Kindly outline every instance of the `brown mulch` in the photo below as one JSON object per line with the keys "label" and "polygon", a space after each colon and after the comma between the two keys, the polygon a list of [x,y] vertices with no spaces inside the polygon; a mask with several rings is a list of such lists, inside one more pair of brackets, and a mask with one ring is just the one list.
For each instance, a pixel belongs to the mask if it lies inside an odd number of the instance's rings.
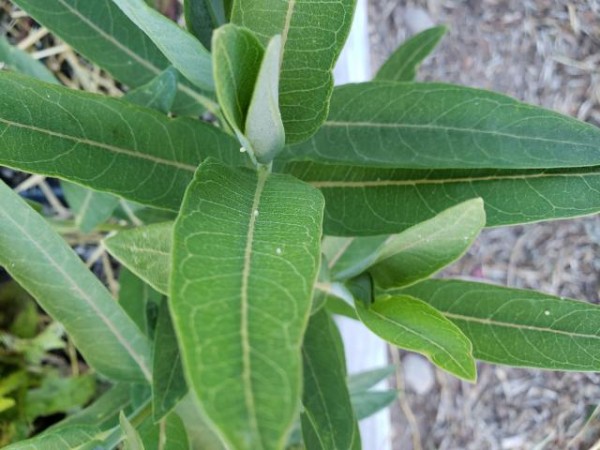
{"label": "brown mulch", "polygon": [[[596,0],[445,0],[371,0],[369,7],[373,67],[377,68],[399,43],[421,28],[434,24],[445,24],[451,29],[438,49],[422,66],[419,77],[421,81],[435,80],[491,89],[600,125],[600,2]],[[478,384],[469,385],[436,370],[436,385],[425,395],[418,395],[407,386],[405,400],[409,416],[398,408],[394,410],[394,449],[486,450],[507,449],[600,449],[600,419],[593,417],[585,428],[586,419],[600,401],[600,375],[520,369],[480,364]],[[535,289],[552,294],[598,303],[600,299],[600,216],[586,218],[485,230],[466,256],[445,272],[444,276],[469,276],[517,287]]]}

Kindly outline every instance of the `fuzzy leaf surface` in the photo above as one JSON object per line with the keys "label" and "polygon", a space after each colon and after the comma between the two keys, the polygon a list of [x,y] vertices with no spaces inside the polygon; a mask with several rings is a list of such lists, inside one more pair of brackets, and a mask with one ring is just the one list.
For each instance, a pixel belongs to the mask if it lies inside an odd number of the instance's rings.
{"label": "fuzzy leaf surface", "polygon": [[170,306],[180,346],[186,376],[205,413],[234,449],[282,449],[298,410],[301,390],[301,344],[311,307],[312,290],[320,265],[320,246],[323,199],[318,191],[290,176],[229,168],[210,160],[201,165],[187,192],[180,214],[175,224]]}

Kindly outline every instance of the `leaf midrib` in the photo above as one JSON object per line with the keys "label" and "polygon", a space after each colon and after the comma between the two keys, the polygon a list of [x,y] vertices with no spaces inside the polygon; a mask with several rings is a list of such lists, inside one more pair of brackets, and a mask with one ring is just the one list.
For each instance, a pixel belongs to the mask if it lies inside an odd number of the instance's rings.
{"label": "leaf midrib", "polygon": [[586,147],[596,149],[600,148],[592,144],[554,139],[547,138],[536,136],[518,135],[499,131],[457,127],[428,124],[384,123],[386,122],[372,122],[332,121],[324,122],[323,127],[344,127],[348,128],[352,127],[371,128],[412,129],[428,131],[456,132],[496,136],[501,138],[505,138],[532,141],[537,141],[545,143],[561,144],[579,147]]}
{"label": "leaf midrib", "polygon": [[197,167],[192,165],[161,158],[145,153],[127,148],[116,146],[93,140],[81,138],[35,126],[16,122],[0,118],[0,123],[10,126],[23,129],[61,139],[71,141],[77,144],[81,144],[100,148],[115,153],[152,162],[157,164],[166,165],[193,173]]}
{"label": "leaf midrib", "polygon": [[[244,396],[245,402],[249,415],[250,425],[254,431],[257,437],[261,436],[258,423],[252,383],[251,351],[249,331],[249,287],[255,228],[259,213],[260,200],[269,174],[265,169],[258,172],[258,177],[251,208],[243,260],[242,283],[240,297],[241,303],[240,330],[242,349],[242,378],[244,385]],[[261,450],[263,446],[261,443]]]}

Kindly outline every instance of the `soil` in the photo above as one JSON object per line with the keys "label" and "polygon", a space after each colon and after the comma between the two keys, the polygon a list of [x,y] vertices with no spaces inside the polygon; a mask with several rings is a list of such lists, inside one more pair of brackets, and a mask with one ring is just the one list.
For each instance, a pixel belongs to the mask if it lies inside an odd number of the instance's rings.
{"label": "soil", "polygon": [[[434,80],[490,89],[600,125],[600,2],[596,0],[569,1],[565,0],[414,0],[370,0],[369,12],[373,70],[379,67],[388,55],[407,37],[432,25],[445,24],[451,29],[437,50],[422,66],[418,78],[421,82]],[[405,389],[400,406],[393,409],[394,450],[438,449],[443,450],[600,449],[600,423],[595,406],[600,403],[600,375],[509,368],[480,363],[478,383],[472,385],[459,381],[434,368],[435,381],[423,395],[415,392],[423,387],[409,383],[415,374],[400,370],[399,385]],[[443,276],[467,276],[515,287],[535,289],[552,294],[598,303],[600,299],[600,216],[486,230],[465,257],[444,272]]]}

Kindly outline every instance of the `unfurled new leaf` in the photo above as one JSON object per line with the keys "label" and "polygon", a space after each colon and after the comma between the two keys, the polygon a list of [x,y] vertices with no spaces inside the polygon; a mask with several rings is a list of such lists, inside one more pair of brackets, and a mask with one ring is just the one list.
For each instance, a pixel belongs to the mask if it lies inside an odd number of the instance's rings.
{"label": "unfurled new leaf", "polygon": [[320,189],[326,198],[326,206],[324,228],[326,234],[343,236],[395,234],[427,219],[459,202],[478,197],[483,199],[486,210],[486,226],[496,226],[580,216],[600,212],[600,166],[576,169],[530,170],[417,170],[383,169],[343,166],[320,165],[308,163],[297,163],[286,165],[285,171],[294,175]]}
{"label": "unfurled new leaf", "polygon": [[532,291],[513,289],[487,284],[450,280],[430,280],[402,290],[388,291],[394,294],[418,296],[438,310],[461,329],[473,343],[473,353],[476,358],[495,363],[558,370],[600,371],[600,336],[598,325],[600,318],[600,309],[597,305],[560,298]]}
{"label": "unfurled new leaf", "polygon": [[379,298],[369,307],[363,306],[361,302],[356,301],[356,308],[359,318],[369,329],[382,338],[396,346],[423,354],[439,367],[460,378],[470,381],[476,380],[476,371],[475,362],[472,355],[472,344],[459,328],[434,308],[418,298],[407,295],[396,295]]}
{"label": "unfurled new leaf", "polygon": [[279,102],[287,143],[298,142],[308,138],[316,131],[327,116],[328,107],[333,85],[332,69],[345,41],[351,26],[355,3],[353,0],[343,0],[328,2],[309,0],[292,0],[275,2],[271,0],[240,0],[234,2],[231,17],[233,23],[249,28],[259,37],[264,45],[275,35],[282,35],[282,62],[279,92]]}
{"label": "unfurled new leaf", "polygon": [[320,263],[320,246],[323,200],[318,191],[290,176],[228,168],[212,160],[201,165],[188,190],[175,226],[170,305],[187,379],[205,413],[232,447],[238,449],[278,449],[282,447],[298,410],[301,387],[301,365],[300,346],[311,306],[312,290]]}
{"label": "unfurled new leaf", "polygon": [[337,87],[332,95],[329,116],[317,133],[308,141],[288,148],[283,156],[291,159],[329,163],[394,168],[439,169],[477,168],[518,169],[600,166],[600,128],[538,107],[525,104],[506,96],[487,91],[452,85],[421,83],[369,82]]}
{"label": "unfurled new leaf", "polygon": [[433,51],[447,31],[447,28],[443,26],[438,26],[423,31],[412,37],[400,45],[381,67],[376,75],[375,80],[380,81],[395,81],[406,82],[415,80],[417,70],[420,65],[427,56]]}
{"label": "unfurled new leaf", "polygon": [[19,75],[2,72],[0,76],[0,92],[12,92],[0,98],[0,164],[19,169],[66,179],[99,190],[108,191],[135,201],[165,209],[177,210],[186,187],[200,161],[209,156],[220,158],[230,163],[241,160],[237,142],[215,127],[187,118],[171,119],[153,110],[138,107],[123,101],[42,83]]}
{"label": "unfurled new leaf", "polygon": [[78,348],[91,366],[104,375],[115,380],[134,381],[146,381],[151,379],[149,342],[119,306],[100,282],[87,268],[61,237],[56,234],[49,224],[4,184],[0,182],[0,263],[11,276],[24,287],[53,318],[62,323]]}

